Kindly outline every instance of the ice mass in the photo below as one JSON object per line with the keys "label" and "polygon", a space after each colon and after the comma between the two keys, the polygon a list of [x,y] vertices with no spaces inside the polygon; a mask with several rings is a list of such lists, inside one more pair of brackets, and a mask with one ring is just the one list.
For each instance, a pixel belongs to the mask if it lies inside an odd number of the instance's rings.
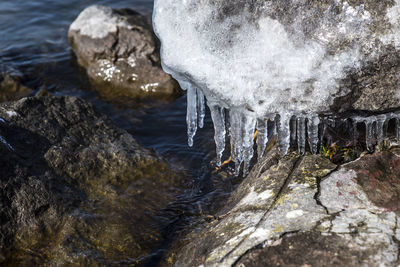
{"label": "ice mass", "polygon": [[[214,125],[217,157],[217,164],[221,163],[226,136],[230,136],[231,156],[238,174],[242,165],[246,174],[253,155],[253,134],[257,130],[257,156],[261,159],[270,135],[277,133],[281,153],[285,155],[294,141],[301,155],[308,149],[312,153],[316,153],[324,129],[321,114],[330,114],[334,100],[349,93],[350,89],[342,85],[341,81],[346,78],[349,72],[360,69],[367,63],[380,56],[382,50],[388,46],[400,50],[400,0],[396,0],[385,16],[389,30],[372,31],[370,26],[376,24],[374,16],[361,4],[350,4],[344,0],[322,1],[318,4],[304,0],[269,1],[264,0],[155,0],[153,18],[154,29],[161,42],[161,56],[164,70],[172,75],[187,92],[187,110],[188,142],[191,147],[198,127],[202,128],[206,103],[209,107]],[[358,136],[356,123],[365,124],[367,148],[372,148],[374,144],[381,142],[385,136],[388,122],[394,119],[396,136],[400,138],[400,113],[392,112],[379,115],[351,116],[351,120],[355,126],[352,130],[354,135]]]}

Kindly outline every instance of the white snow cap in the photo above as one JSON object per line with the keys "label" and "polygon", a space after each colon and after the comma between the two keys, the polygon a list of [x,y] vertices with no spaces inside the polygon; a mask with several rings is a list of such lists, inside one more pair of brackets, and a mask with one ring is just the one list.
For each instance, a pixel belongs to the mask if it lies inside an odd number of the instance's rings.
{"label": "white snow cap", "polygon": [[80,31],[81,34],[88,36],[92,38],[96,38],[100,39],[106,37],[110,33],[117,32],[117,26],[131,28],[131,26],[120,16],[114,13],[113,12],[112,8],[104,6],[98,5],[94,5],[89,7],[82,11],[74,22],[70,25],[70,30]]}

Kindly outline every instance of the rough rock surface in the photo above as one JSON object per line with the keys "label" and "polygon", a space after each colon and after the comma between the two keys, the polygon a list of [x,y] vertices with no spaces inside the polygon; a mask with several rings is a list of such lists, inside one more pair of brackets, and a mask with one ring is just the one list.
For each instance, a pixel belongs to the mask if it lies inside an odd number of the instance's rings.
{"label": "rough rock surface", "polygon": [[[166,164],[151,152],[141,147],[130,134],[114,125],[107,117],[99,113],[89,103],[74,97],[34,97],[0,104],[0,184],[1,188],[0,201],[0,264],[25,266],[40,265],[58,266],[63,265],[87,265],[126,264],[139,262],[161,241],[158,219],[151,214],[166,204],[172,199],[171,187],[177,179],[168,168]],[[150,223],[144,228],[144,221]]]}
{"label": "rough rock surface", "polygon": [[18,76],[9,74],[9,73],[4,72],[6,73],[0,73],[0,102],[10,101],[19,99],[30,95],[33,94],[33,90],[22,85]]}
{"label": "rough rock surface", "polygon": [[394,152],[386,151],[364,156],[357,160],[341,166],[337,166],[321,156],[311,155],[300,157],[294,152],[282,158],[274,147],[241,183],[222,210],[215,216],[215,220],[205,226],[190,233],[183,239],[187,241],[171,254],[176,266],[324,266],[329,263],[329,266],[394,266],[399,264],[399,248],[400,232],[398,228],[398,194],[398,184],[400,180],[400,157]]}
{"label": "rough rock surface", "polygon": [[349,110],[358,110],[380,112],[387,110],[400,108],[400,55],[399,50],[397,50],[392,47],[384,48],[385,52],[380,56],[370,61],[360,69],[349,72],[348,77],[342,81],[343,89],[350,91],[345,96],[336,98],[332,106],[332,110],[341,112]]}
{"label": "rough rock surface", "polygon": [[114,10],[108,7],[96,5],[86,8],[71,25],[68,34],[70,44],[76,55],[80,64],[87,69],[87,73],[102,97],[112,100],[117,100],[125,98],[139,98],[150,96],[168,97],[177,94],[179,87],[173,79],[160,68],[159,46],[147,18],[130,9],[122,9]]}

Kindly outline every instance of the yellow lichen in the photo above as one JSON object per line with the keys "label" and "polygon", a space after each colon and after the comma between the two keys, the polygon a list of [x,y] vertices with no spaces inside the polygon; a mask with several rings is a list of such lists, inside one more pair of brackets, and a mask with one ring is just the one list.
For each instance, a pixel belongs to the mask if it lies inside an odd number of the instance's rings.
{"label": "yellow lichen", "polygon": [[169,258],[168,256],[167,263],[169,264],[173,264],[173,258],[175,255],[173,252]]}
{"label": "yellow lichen", "polygon": [[272,232],[275,233],[283,232],[285,229],[285,227],[281,225],[275,224],[273,226],[274,228]]}

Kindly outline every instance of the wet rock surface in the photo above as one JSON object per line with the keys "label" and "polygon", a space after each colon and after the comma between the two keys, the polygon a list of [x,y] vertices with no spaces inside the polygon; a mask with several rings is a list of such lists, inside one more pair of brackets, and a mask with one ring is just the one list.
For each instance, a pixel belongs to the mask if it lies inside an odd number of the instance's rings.
{"label": "wet rock surface", "polygon": [[29,88],[22,85],[20,80],[21,80],[19,76],[10,74],[11,73],[4,72],[0,74],[0,102],[10,101],[19,99],[33,94],[33,90]]}
{"label": "wet rock surface", "polygon": [[187,240],[170,253],[170,259],[174,259],[175,266],[326,266],[395,266],[398,262],[399,245],[397,184],[400,179],[399,158],[395,151],[385,151],[365,155],[355,161],[339,166],[318,155],[307,155],[300,157],[294,152],[282,158],[274,147],[239,185],[222,209],[215,215],[215,219],[203,227],[199,227],[182,239]]}
{"label": "wet rock surface", "polygon": [[97,112],[91,104],[74,97],[32,97],[13,102],[0,104],[0,164],[1,182],[0,211],[1,215],[0,228],[0,263],[7,265],[22,265],[26,266],[38,264],[61,265],[136,264],[146,260],[146,258],[162,240],[159,220],[167,220],[156,216],[156,212],[171,201],[176,192],[172,189],[179,179],[160,158],[150,151],[141,147],[126,131],[118,128],[105,116]]}
{"label": "wet rock surface", "polygon": [[161,69],[158,41],[154,35],[148,18],[130,9],[114,9],[104,6],[90,6],[84,10],[71,25],[68,34],[69,42],[77,57],[79,64],[85,68],[89,77],[102,97],[108,100],[120,102],[147,97],[160,97],[167,98],[179,95],[180,91],[179,87],[173,79]]}

